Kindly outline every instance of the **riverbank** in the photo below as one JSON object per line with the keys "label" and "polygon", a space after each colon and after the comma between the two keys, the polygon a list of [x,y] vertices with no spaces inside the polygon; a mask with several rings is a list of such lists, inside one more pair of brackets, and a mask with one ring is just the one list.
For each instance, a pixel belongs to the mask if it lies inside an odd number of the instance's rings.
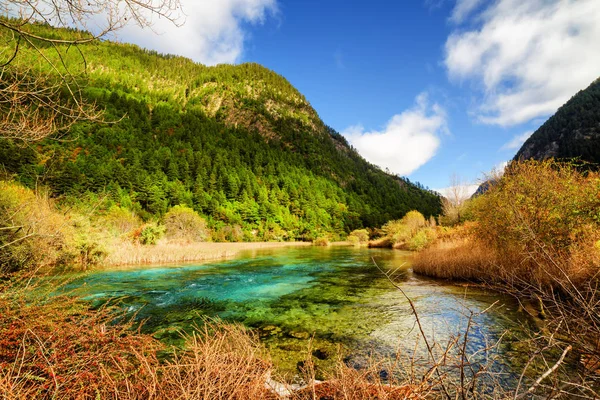
{"label": "riverbank", "polygon": [[584,398],[597,397],[597,389],[600,385],[600,288],[599,272],[600,258],[600,220],[598,216],[600,193],[600,175],[592,171],[583,171],[576,165],[547,160],[542,162],[531,161],[510,164],[501,178],[484,194],[471,199],[460,205],[462,220],[456,219],[456,226],[448,230],[433,243],[415,255],[412,266],[415,273],[436,278],[481,283],[497,289],[535,307],[526,311],[543,321],[543,327],[532,339],[538,349],[531,354],[532,363],[541,360],[545,365],[550,360],[557,365],[544,376],[551,376],[568,354],[578,364],[579,374],[571,383],[563,376],[553,374],[557,386],[578,388],[579,393],[566,390],[565,394]]}
{"label": "riverbank", "polygon": [[[122,296],[114,306],[88,308],[88,303],[80,302],[73,291],[59,297],[27,296],[33,288],[5,284],[0,293],[0,392],[11,398],[69,399],[80,398],[160,399],[165,398],[309,399],[321,398],[355,399],[372,398],[401,399],[428,392],[431,382],[415,386],[400,365],[381,359],[356,358],[352,362],[344,360],[337,346],[323,347],[323,338],[311,337],[312,331],[336,332],[335,337],[345,337],[358,326],[367,329],[369,323],[385,323],[379,313],[367,319],[368,301],[359,299],[371,288],[381,294],[381,287],[364,278],[365,268],[381,281],[386,281],[371,265],[368,257],[356,255],[355,249],[325,249],[295,245],[295,249],[279,248],[280,260],[270,254],[236,266],[237,260],[224,268],[217,266],[211,268],[181,268],[168,278],[172,268],[158,268],[143,273],[125,268],[120,271],[94,272],[85,277],[82,287],[102,289],[105,297]],[[146,321],[144,327],[157,322],[155,311],[160,312],[169,323],[170,332],[179,339],[177,347],[160,341],[167,338],[142,329],[119,311],[130,310],[131,300],[140,301],[141,308],[135,311],[138,321]],[[226,310],[232,313],[248,312],[257,321],[272,317],[252,329],[204,318],[212,310]],[[282,371],[283,362],[276,354],[284,350],[296,353],[291,372]],[[348,254],[365,263],[364,267],[348,264]],[[357,304],[353,311],[342,312],[351,300]],[[278,245],[257,243],[250,246],[257,249]],[[391,264],[398,253],[385,252]],[[384,291],[393,297],[394,289],[385,285]],[[239,243],[233,247],[249,249],[248,243]],[[219,250],[230,246],[212,243]],[[285,340],[275,347],[276,336]],[[320,256],[311,263],[310,254]],[[134,277],[142,277],[147,287]],[[381,311],[379,302],[372,310]],[[265,296],[278,296],[270,302]],[[357,285],[366,289],[356,293]],[[186,331],[183,324],[194,327]],[[327,360],[329,368],[322,368]],[[307,385],[303,390],[292,390]]]}
{"label": "riverbank", "polygon": [[238,256],[241,252],[288,247],[305,247],[312,246],[312,242],[245,242],[225,243],[201,242],[192,243],[186,242],[160,241],[155,245],[148,246],[130,242],[120,242],[114,245],[109,249],[107,257],[101,263],[102,267],[115,266],[146,265],[164,263],[182,263],[200,261],[209,261],[229,259]]}

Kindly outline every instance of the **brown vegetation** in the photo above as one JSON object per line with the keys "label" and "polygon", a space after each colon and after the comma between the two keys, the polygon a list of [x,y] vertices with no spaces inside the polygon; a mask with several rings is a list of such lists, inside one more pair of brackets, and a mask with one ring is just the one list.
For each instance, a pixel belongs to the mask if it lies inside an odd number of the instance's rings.
{"label": "brown vegetation", "polygon": [[144,265],[164,263],[181,263],[195,261],[207,261],[231,258],[237,256],[240,252],[291,246],[310,246],[311,242],[260,242],[226,243],[200,242],[195,243],[164,240],[153,246],[147,246],[125,241],[118,241],[109,246],[108,254],[101,264],[109,266],[126,265]]}
{"label": "brown vegetation", "polygon": [[328,238],[324,237],[320,237],[316,239],[311,243],[315,246],[320,246],[325,247],[330,246],[330,242]]}
{"label": "brown vegetation", "polygon": [[469,205],[475,221],[467,227],[462,227],[439,239],[436,244],[416,255],[413,267],[415,272],[437,277],[481,281],[513,295],[523,301],[531,300],[539,304],[539,316],[545,319],[545,328],[536,340],[540,345],[539,357],[543,357],[543,350],[556,346],[566,350],[572,345],[580,358],[584,369],[576,382],[562,382],[558,393],[568,394],[589,395],[598,383],[598,376],[595,372],[600,365],[600,294],[598,290],[600,283],[600,176],[593,172],[581,172],[576,166],[547,160],[542,162],[532,161],[511,164],[504,175],[488,193],[473,200]]}
{"label": "brown vegetation", "polygon": [[[307,383],[302,389],[283,383],[278,384],[287,390],[282,395],[272,390],[274,367],[256,335],[244,327],[209,320],[190,335],[186,336],[183,348],[170,350],[150,335],[140,333],[134,323],[109,306],[94,311],[69,296],[47,297],[42,286],[34,289],[39,296],[31,297],[31,289],[25,280],[3,286],[0,291],[0,398],[8,400],[25,399],[224,399],[276,399],[280,398],[303,399],[356,399],[371,398],[386,399],[417,398],[425,387],[417,385],[408,386],[392,379],[386,384],[379,375],[379,366],[374,365],[363,371],[357,371],[340,362],[328,381],[322,384],[314,381],[314,368],[306,368],[304,378]],[[52,284],[47,290],[52,291],[56,289]]]}
{"label": "brown vegetation", "polygon": [[478,281],[496,281],[496,266],[494,253],[477,241],[470,238],[454,238],[456,239],[439,240],[430,247],[415,254],[413,261],[413,270],[420,274],[445,279]]}
{"label": "brown vegetation", "polygon": [[170,398],[207,399],[259,399],[272,397],[263,384],[271,366],[255,336],[239,325],[226,325],[209,321],[196,333],[188,337],[184,349],[172,353],[166,361],[159,361],[159,351],[166,351],[165,347],[151,336],[139,333],[130,322],[121,320],[115,325],[115,310],[108,308],[92,311],[68,297],[55,298],[48,301],[28,303],[22,290],[3,290],[0,300],[0,331],[2,339],[0,349],[0,391],[3,399],[90,399],[101,398],[130,399],[166,399]]}

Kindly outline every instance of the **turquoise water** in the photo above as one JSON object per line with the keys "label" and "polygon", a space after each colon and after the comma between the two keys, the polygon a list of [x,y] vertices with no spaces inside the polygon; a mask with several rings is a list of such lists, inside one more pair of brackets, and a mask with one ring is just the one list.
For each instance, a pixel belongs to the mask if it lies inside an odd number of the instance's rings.
{"label": "turquoise water", "polygon": [[[475,314],[468,348],[470,352],[481,350],[507,330],[519,331],[529,322],[512,299],[477,289],[452,285],[414,275],[410,268],[410,254],[398,251],[339,247],[325,248],[286,248],[248,253],[229,261],[189,265],[119,269],[94,272],[75,279],[68,285],[68,289],[97,305],[118,297],[118,304],[146,321],[143,329],[164,341],[178,342],[181,331],[188,331],[209,316],[242,323],[256,330],[283,370],[293,373],[300,362],[305,359],[309,337],[314,336],[317,367],[324,369],[336,360],[339,352],[348,364],[360,367],[368,354],[393,356],[400,354],[412,355],[418,335],[414,316],[407,300],[394,288],[372,262],[373,257],[383,270],[397,269],[396,281],[413,301],[428,339],[442,345],[463,332],[470,314]],[[512,336],[507,336],[499,351],[510,352]],[[477,315],[496,302],[495,307],[483,314]],[[416,352],[425,359],[422,347]]]}

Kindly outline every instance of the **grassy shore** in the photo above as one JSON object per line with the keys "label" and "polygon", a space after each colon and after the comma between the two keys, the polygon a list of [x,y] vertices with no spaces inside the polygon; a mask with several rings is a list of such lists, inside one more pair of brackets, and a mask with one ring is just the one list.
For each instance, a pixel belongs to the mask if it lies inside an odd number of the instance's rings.
{"label": "grassy shore", "polygon": [[255,333],[240,325],[208,320],[192,334],[184,337],[185,343],[181,348],[170,348],[148,334],[140,333],[138,326],[115,308],[106,307],[92,310],[86,304],[68,296],[31,298],[28,294],[32,289],[26,280],[0,284],[0,399],[12,400],[31,399],[117,399],[121,400],[154,399],[236,399],[240,400],[269,399],[307,400],[312,399],[394,399],[419,398],[433,389],[429,382],[414,382],[391,374],[385,379],[379,375],[380,369],[389,367],[375,362],[362,370],[356,370],[341,361],[327,374],[327,382],[316,382],[310,340],[307,344],[306,359],[293,384],[285,382]]}
{"label": "grassy shore", "polygon": [[102,262],[101,266],[145,265],[163,263],[182,263],[187,262],[221,260],[236,257],[242,252],[289,247],[301,247],[312,246],[311,242],[249,242],[227,243],[197,242],[181,242],[165,240],[151,246],[128,242],[118,242],[109,248],[107,257]]}
{"label": "grassy shore", "polygon": [[[413,269],[416,273],[438,278],[475,281],[505,292],[524,302],[538,303],[539,315],[545,326],[532,340],[539,347],[533,357],[548,364],[547,351],[551,349],[564,355],[571,352],[581,365],[578,377],[567,383],[558,376],[553,377],[555,387],[560,387],[560,394],[569,398],[598,398],[600,383],[600,216],[600,175],[576,165],[547,160],[542,162],[531,161],[511,164],[503,175],[486,194],[471,200],[467,207],[472,221],[452,229],[416,255],[413,264]],[[548,371],[547,378],[555,371],[558,367]]]}

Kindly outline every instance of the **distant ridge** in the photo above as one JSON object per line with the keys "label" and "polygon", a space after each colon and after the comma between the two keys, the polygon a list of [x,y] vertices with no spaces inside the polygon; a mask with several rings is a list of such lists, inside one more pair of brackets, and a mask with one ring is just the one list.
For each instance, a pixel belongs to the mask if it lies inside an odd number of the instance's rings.
{"label": "distant ridge", "polygon": [[538,129],[530,137],[516,154],[513,160],[525,160],[530,159],[543,160],[551,157],[559,159],[577,159],[592,164],[593,169],[600,165],[600,78],[594,81],[589,87],[577,93]]}
{"label": "distant ridge", "polygon": [[[163,55],[128,44],[103,41],[79,46],[86,59],[86,75],[82,78],[85,98],[103,108],[108,119],[120,122],[114,124],[78,123],[59,141],[48,140],[25,149],[8,140],[0,140],[0,169],[28,186],[45,185],[55,197],[94,196],[101,193],[113,204],[133,211],[145,220],[159,219],[173,206],[184,204],[206,217],[211,228],[221,231],[231,240],[309,240],[321,236],[338,238],[355,229],[380,226],[389,220],[398,219],[411,210],[417,210],[426,216],[437,215],[442,211],[439,196],[421,185],[388,173],[369,163],[350,146],[344,137],[324,123],[305,97],[284,77],[258,64],[204,66],[182,57]],[[36,23],[30,27],[34,32],[58,38],[80,33]],[[24,64],[38,65],[39,53],[23,45],[18,54]],[[64,58],[67,65],[81,65],[81,55],[64,47]],[[12,49],[2,48],[11,42],[0,34],[0,49],[8,54]],[[48,67],[43,73],[55,73]]]}
{"label": "distant ridge", "polygon": [[[600,76],[590,86],[576,94],[526,140],[513,159],[512,161],[533,160],[543,160],[549,158],[555,158],[561,160],[576,160],[586,163],[586,168],[597,169],[600,165]],[[473,197],[483,194],[496,183],[492,180],[487,180],[480,185]]]}

